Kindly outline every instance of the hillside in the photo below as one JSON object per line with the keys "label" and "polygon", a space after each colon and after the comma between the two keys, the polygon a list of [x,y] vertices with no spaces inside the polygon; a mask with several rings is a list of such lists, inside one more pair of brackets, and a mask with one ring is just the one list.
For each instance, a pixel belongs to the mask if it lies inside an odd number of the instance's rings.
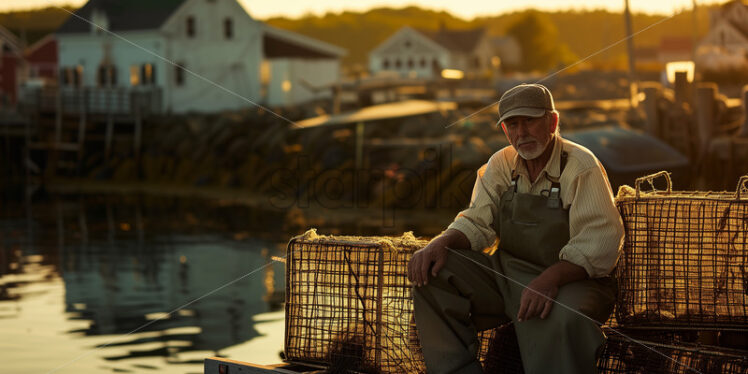
{"label": "hillside", "polygon": [[[20,11],[0,13],[0,25],[1,25],[20,37],[25,33],[25,38],[29,46],[48,34],[53,32],[71,15],[64,10],[54,7],[49,7],[35,10]],[[75,8],[63,7],[71,11]]]}
{"label": "hillside", "polygon": [[[435,30],[442,24],[449,28],[460,28],[487,27],[491,35],[504,35],[508,27],[525,15],[528,11],[516,12],[467,20],[456,17],[447,12],[430,10],[411,6],[397,9],[389,8],[377,8],[362,12],[351,12],[329,13],[320,16],[310,15],[295,19],[281,18],[272,18],[264,21],[274,26],[293,31],[329,42],[347,49],[348,53],[343,62],[349,68],[366,66],[368,52],[402,26],[407,25],[418,28]],[[539,12],[549,17],[558,31],[560,43],[566,44],[573,54],[582,58],[600,51],[624,38],[624,20],[621,14],[602,10],[592,11]],[[24,28],[29,45],[55,29],[68,17],[68,12],[51,7],[32,11],[0,13],[0,24],[19,35]],[[640,46],[657,46],[662,36],[691,36],[693,23],[691,10],[687,10],[671,18],[663,21],[666,17],[658,15],[634,14],[633,21],[635,32],[658,22],[664,21],[635,37],[635,45]],[[625,43],[622,42],[588,59],[588,64],[605,68],[625,66]],[[698,36],[704,35],[708,28],[708,7],[698,7]]]}
{"label": "hillside", "polygon": [[[528,11],[515,12],[494,16],[465,20],[444,12],[437,12],[416,7],[408,7],[400,9],[378,8],[363,12],[328,13],[321,16],[306,16],[298,19],[274,18],[265,21],[272,25],[294,31],[332,43],[347,49],[348,53],[343,63],[350,68],[355,65],[366,66],[368,52],[403,25],[426,29],[437,29],[442,22],[449,28],[487,27],[491,35],[504,35],[508,27],[525,15]],[[580,57],[589,56],[623,39],[625,35],[623,15],[602,10],[592,11],[540,12],[550,18],[558,30],[560,42],[568,45],[572,53]],[[634,14],[633,19],[634,33],[662,20],[663,22],[635,36],[636,46],[657,46],[662,36],[691,36],[693,22],[691,10],[687,10],[665,21],[666,17],[658,15]],[[625,67],[625,43],[621,42],[588,60],[594,65],[604,67]],[[698,10],[698,35],[703,36],[708,30],[708,8],[701,6]]]}

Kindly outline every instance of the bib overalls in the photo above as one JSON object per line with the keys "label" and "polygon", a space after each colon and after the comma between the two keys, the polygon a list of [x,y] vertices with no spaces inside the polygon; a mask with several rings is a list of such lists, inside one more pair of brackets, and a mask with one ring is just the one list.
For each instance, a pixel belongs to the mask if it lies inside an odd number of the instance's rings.
{"label": "bib overalls", "polygon": [[[511,187],[500,196],[499,217],[494,217],[494,227],[499,238],[498,250],[490,256],[472,250],[458,250],[459,254],[449,253],[446,264],[435,277],[430,276],[427,286],[413,288],[415,319],[428,373],[483,373],[476,356],[478,348],[477,332],[514,321],[525,373],[595,373],[596,355],[605,340],[599,326],[611,315],[615,295],[615,284],[609,277],[583,280],[566,284],[560,288],[556,301],[583,313],[599,323],[594,322],[555,304],[546,320],[535,318],[521,322],[516,322],[523,287],[500,276],[497,272],[526,285],[547,268],[558,261],[561,248],[569,241],[569,216],[560,199],[560,182],[552,179],[552,186],[546,195],[535,195],[517,192],[517,175]],[[566,155],[564,151],[561,162],[561,173],[564,168]]]}

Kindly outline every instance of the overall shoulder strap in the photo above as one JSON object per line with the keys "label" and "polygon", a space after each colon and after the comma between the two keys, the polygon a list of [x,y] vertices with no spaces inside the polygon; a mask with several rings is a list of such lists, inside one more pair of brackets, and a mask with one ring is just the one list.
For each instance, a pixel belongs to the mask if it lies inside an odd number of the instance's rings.
{"label": "overall shoulder strap", "polygon": [[561,187],[560,182],[560,177],[564,170],[568,160],[568,154],[566,151],[562,151],[561,155],[560,166],[559,179],[551,180],[552,184],[549,192],[548,203],[549,207],[557,208],[563,205],[561,204],[560,191]]}

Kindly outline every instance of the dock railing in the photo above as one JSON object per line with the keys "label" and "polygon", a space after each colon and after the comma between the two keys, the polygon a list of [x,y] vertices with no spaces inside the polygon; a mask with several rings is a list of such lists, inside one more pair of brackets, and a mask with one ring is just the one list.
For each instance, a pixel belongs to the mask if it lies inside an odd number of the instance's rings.
{"label": "dock railing", "polygon": [[131,115],[137,112],[141,115],[158,114],[163,112],[162,88],[155,87],[52,87],[26,87],[21,90],[19,104],[22,111],[28,113],[42,113],[59,112],[67,114],[98,114]]}

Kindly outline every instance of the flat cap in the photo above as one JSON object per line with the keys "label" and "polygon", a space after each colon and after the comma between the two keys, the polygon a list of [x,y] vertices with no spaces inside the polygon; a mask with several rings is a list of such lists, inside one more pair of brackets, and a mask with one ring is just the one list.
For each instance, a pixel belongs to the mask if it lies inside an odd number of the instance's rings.
{"label": "flat cap", "polygon": [[551,94],[547,87],[540,84],[522,84],[512,88],[504,93],[500,99],[498,109],[500,118],[497,124],[498,126],[507,119],[516,116],[541,117],[547,111],[551,111],[555,110],[554,102]]}

